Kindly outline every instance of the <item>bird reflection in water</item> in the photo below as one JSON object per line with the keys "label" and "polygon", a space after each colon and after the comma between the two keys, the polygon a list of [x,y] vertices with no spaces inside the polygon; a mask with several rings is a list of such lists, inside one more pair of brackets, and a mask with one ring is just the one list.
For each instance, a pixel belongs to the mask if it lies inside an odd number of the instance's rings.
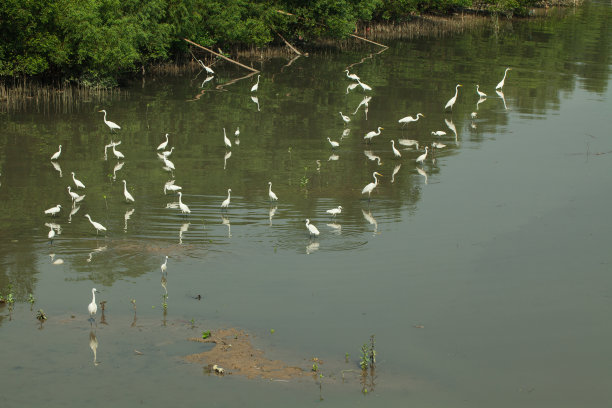
{"label": "bird reflection in water", "polygon": [[342,231],[342,227],[341,224],[335,223],[327,223],[326,225],[332,229],[332,233],[337,235],[341,235]]}
{"label": "bird reflection in water", "polygon": [[251,96],[251,100],[255,103],[257,104],[257,109],[258,113],[260,111],[260,107],[258,97],[254,96]]}
{"label": "bird reflection in water", "polygon": [[121,170],[124,165],[124,162],[119,162],[114,166],[113,173],[113,180],[116,180],[116,172],[120,170]]}
{"label": "bird reflection in water", "polygon": [[273,206],[275,207],[270,207],[269,212],[269,225],[272,226],[272,220],[274,216],[277,209],[277,206]]}
{"label": "bird reflection in water", "polygon": [[416,169],[419,174],[425,178],[425,184],[428,184],[428,176],[424,169],[420,168],[421,167],[416,167]]}
{"label": "bird reflection in water", "polygon": [[102,246],[95,249],[91,252],[90,252],[88,257],[87,262],[91,262],[92,260],[93,255],[104,251],[107,249],[107,246]]}
{"label": "bird reflection in water", "polygon": [[181,225],[179,232],[179,244],[182,244],[183,237],[183,233],[187,232],[189,228],[190,224],[191,223],[185,223]]}
{"label": "bird reflection in water", "polygon": [[380,157],[376,155],[375,156],[371,150],[364,150],[364,154],[368,159],[373,161],[377,161],[378,166],[380,166],[382,163]]}
{"label": "bird reflection in water", "polygon": [[339,160],[340,156],[336,155],[337,154],[333,154],[329,156],[328,161],[335,161]]}
{"label": "bird reflection in water", "polygon": [[306,254],[310,254],[318,250],[319,250],[320,246],[319,242],[313,241],[306,246]]}
{"label": "bird reflection in water", "polygon": [[397,164],[399,165],[396,165],[393,171],[391,178],[391,183],[394,183],[394,178],[395,176],[399,171],[401,167],[401,164]]}
{"label": "bird reflection in water", "polygon": [[355,89],[359,84],[355,83],[352,83],[348,85],[346,90],[346,94],[347,94],[351,91]]}
{"label": "bird reflection in water", "polygon": [[124,215],[124,232],[127,232],[128,225],[127,223],[133,213],[134,213],[135,209],[130,209],[132,210],[127,210],[125,214]]}
{"label": "bird reflection in water", "polygon": [[452,120],[449,120],[445,118],[445,122],[448,128],[454,133],[455,137],[455,142],[457,143],[458,136],[456,128]]}
{"label": "bird reflection in water", "polygon": [[372,215],[371,211],[369,209],[367,213],[366,211],[362,209],[362,212],[364,217],[369,224],[374,225],[374,229],[373,234],[374,235],[378,234],[377,228],[378,230],[378,224],[376,220]]}
{"label": "bird reflection in water", "polygon": [[95,367],[101,363],[97,360],[97,355],[98,341],[97,337],[94,331],[92,329],[89,334],[89,346],[93,353],[93,361]]}
{"label": "bird reflection in water", "polygon": [[229,218],[223,215],[221,216],[222,220],[222,225],[226,225],[228,228],[228,237],[229,239],[232,235],[231,234],[231,227]]}
{"label": "bird reflection in water", "polygon": [[58,162],[52,161],[51,162],[51,163],[56,171],[60,172],[59,173],[60,178],[64,176],[63,175],[61,167]]}
{"label": "bird reflection in water", "polygon": [[367,112],[369,105],[369,101],[371,100],[371,96],[365,96],[357,107],[353,113],[354,116],[362,106],[364,106],[364,110],[366,114],[366,121],[367,119]]}
{"label": "bird reflection in water", "polygon": [[342,134],[341,136],[341,140],[349,136],[351,129],[349,128],[345,128],[347,129],[344,129]]}
{"label": "bird reflection in water", "polygon": [[80,206],[76,205],[74,205],[71,210],[69,214],[68,221],[70,224],[72,220],[72,216],[76,214],[80,209]]}
{"label": "bird reflection in water", "polygon": [[479,109],[479,105],[485,101],[486,101],[487,98],[485,97],[480,98],[477,102],[476,109],[477,110]]}
{"label": "bird reflection in water", "polygon": [[504,105],[504,109],[507,110],[508,110],[508,106],[507,108],[505,97],[503,92],[502,91],[496,90],[496,94],[502,99]]}
{"label": "bird reflection in water", "polygon": [[223,168],[224,170],[226,169],[227,161],[230,157],[231,157],[232,153],[231,151],[227,151],[229,152],[225,153],[224,158],[224,164]]}

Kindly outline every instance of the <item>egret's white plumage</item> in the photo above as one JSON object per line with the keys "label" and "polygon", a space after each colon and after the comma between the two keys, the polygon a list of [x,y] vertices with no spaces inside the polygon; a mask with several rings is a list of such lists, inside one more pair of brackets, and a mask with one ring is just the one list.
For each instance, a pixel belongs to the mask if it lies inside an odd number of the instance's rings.
{"label": "egret's white plumage", "polygon": [[454,96],[447,102],[445,106],[445,110],[449,108],[450,107],[452,112],[453,105],[455,104],[458,94],[458,88],[462,86],[461,84],[457,84],[456,87],[456,91]]}
{"label": "egret's white plumage", "polygon": [[166,272],[167,268],[168,257],[166,254],[164,263],[160,266],[161,272],[162,274]]}
{"label": "egret's white plumage", "polygon": [[442,136],[446,135],[446,132],[444,131],[439,130],[437,131],[432,131],[431,134],[435,136]]}
{"label": "egret's white plumage", "polygon": [[440,143],[436,142],[432,142],[432,147],[438,149],[440,149],[446,147],[447,145]]}
{"label": "egret's white plumage", "polygon": [[340,115],[342,119],[345,123],[346,124],[347,124],[351,121],[350,117],[347,116],[342,114],[342,112],[339,112]]}
{"label": "egret's white plumage", "polygon": [[411,139],[398,139],[398,142],[399,144],[407,147],[416,146],[417,151],[419,147],[419,143],[417,140]]}
{"label": "egret's white plumage", "polygon": [[478,94],[480,99],[488,97],[487,96],[487,94],[479,90],[479,86],[477,83],[476,88],[477,94]]}
{"label": "egret's white plumage", "polygon": [[393,153],[395,157],[401,157],[401,155],[400,151],[396,149],[394,144],[394,140],[391,140],[392,148]]}
{"label": "egret's white plumage", "polygon": [[362,81],[358,81],[358,83],[362,88],[362,89],[366,91],[370,91],[373,89],[368,85],[367,84],[360,82]]}
{"label": "egret's white plumage", "polygon": [[332,147],[332,149],[334,149],[338,147],[339,147],[339,143],[335,141],[333,141],[329,138],[331,137],[327,137],[327,141],[328,140]]}
{"label": "egret's white plumage", "polygon": [[55,216],[56,215],[60,212],[61,208],[61,206],[60,204],[56,205],[58,206],[52,207],[44,211],[44,214],[49,215]]}
{"label": "egret's white plumage", "polygon": [[277,201],[278,199],[277,195],[271,190],[272,182],[269,182],[269,195],[270,201]]}
{"label": "egret's white plumage", "polygon": [[167,147],[169,140],[169,134],[167,133],[166,132],[165,137],[166,138],[165,142],[162,142],[157,148],[158,151],[161,150],[165,149]]}
{"label": "egret's white plumage", "polygon": [[201,60],[197,59],[197,60],[202,67],[206,70],[208,76],[209,75],[214,75],[214,71],[209,67],[204,64]]}
{"label": "egret's white plumage", "polygon": [[112,146],[114,156],[118,159],[122,159],[126,157],[121,153],[122,152],[116,150],[116,145],[120,144],[118,143],[113,143],[113,148]]}
{"label": "egret's white plumage", "polygon": [[226,132],[225,128],[223,128],[224,136],[224,143],[227,148],[231,148],[232,146],[231,142],[227,136],[226,137]]}
{"label": "egret's white plumage", "polygon": [[346,70],[345,70],[347,77],[355,81],[360,81],[360,78],[355,74],[350,74],[348,69]]}
{"label": "egret's white plumage", "polygon": [[73,201],[79,198],[79,195],[76,193],[71,191],[71,186],[68,186],[67,188],[68,192],[71,197],[72,201]]}
{"label": "egret's white plumage", "polygon": [[96,315],[97,311],[97,305],[95,299],[95,293],[99,293],[99,292],[96,288],[92,288],[92,301],[88,306],[88,311],[90,315],[90,318],[92,318]]}
{"label": "egret's white plumage", "polygon": [[362,194],[368,193],[368,199],[370,198],[371,194],[371,192],[375,189],[378,184],[377,175],[382,177],[382,174],[378,173],[379,172],[374,172],[373,174],[374,182],[370,183],[363,188],[362,190]]}
{"label": "egret's white plumage", "polygon": [[238,126],[235,132],[235,137],[238,138],[240,134],[240,131]]}
{"label": "egret's white plumage", "polygon": [[75,178],[75,172],[71,172],[74,183],[77,188],[85,188],[85,185],[79,180]]}
{"label": "egret's white plumage", "polygon": [[162,156],[166,158],[170,156],[172,153],[174,149],[174,147],[173,147],[168,151],[163,151],[161,154]]}
{"label": "egret's white plumage", "polygon": [[409,116],[399,119],[398,122],[403,124],[404,127],[404,125],[409,123],[419,121],[417,120],[421,117],[425,117],[422,113],[418,113],[413,117],[414,116]]}
{"label": "egret's white plumage", "polygon": [[257,83],[252,86],[251,91],[252,92],[254,92],[258,90],[259,81],[260,79],[260,75],[258,75],[257,79]]}
{"label": "egret's white plumage", "polygon": [[61,143],[59,146],[59,150],[56,152],[51,156],[51,160],[57,160],[60,156],[62,148],[62,147]]}
{"label": "egret's white plumage", "polygon": [[428,148],[429,147],[425,146],[425,153],[419,156],[416,160],[417,163],[419,163],[423,164],[425,159],[426,159],[428,152]]}
{"label": "egret's white plumage", "polygon": [[97,112],[103,112],[104,114],[104,123],[109,127],[111,131],[118,129],[121,129],[120,126],[113,122],[106,119],[107,114],[106,110],[101,110]]}
{"label": "egret's white plumage", "polygon": [[505,73],[504,71],[504,76],[500,82],[497,85],[495,89],[503,90],[503,87],[505,83],[506,76],[508,71],[512,69],[513,68],[506,68]]}
{"label": "egret's white plumage", "polygon": [[364,138],[366,141],[367,142],[371,142],[372,139],[376,136],[380,135],[382,129],[384,129],[383,127],[379,127],[378,126],[377,131],[371,131],[367,133],[364,137]]}
{"label": "egret's white plumage", "polygon": [[191,212],[188,206],[182,202],[182,192],[179,191],[178,193],[179,199],[179,207],[181,211],[183,214],[187,214]]}
{"label": "egret's white plumage", "polygon": [[318,237],[320,233],[318,229],[312,224],[311,224],[309,219],[306,219],[306,224],[305,224],[309,232],[310,237],[311,236]]}
{"label": "egret's white plumage", "polygon": [[50,230],[48,233],[48,237],[50,240],[54,240],[53,239],[55,235],[55,232],[53,228],[54,227],[50,227],[49,226]]}
{"label": "egret's white plumage", "polygon": [[326,212],[334,217],[335,217],[342,212],[343,207],[341,206],[336,207],[338,208],[334,208],[326,210]]}
{"label": "egret's white plumage", "polygon": [[125,178],[124,180],[122,180],[122,181],[124,185],[124,195],[127,203],[128,202],[135,202],[135,201],[132,195],[128,192]]}
{"label": "egret's white plumage", "polygon": [[228,197],[222,202],[221,207],[224,208],[228,208],[230,203],[231,193],[231,188],[227,190],[228,194]]}
{"label": "egret's white plumage", "polygon": [[89,220],[92,225],[96,230],[96,234],[101,231],[106,231],[107,229],[101,224],[92,220],[89,214],[85,214],[84,216]]}

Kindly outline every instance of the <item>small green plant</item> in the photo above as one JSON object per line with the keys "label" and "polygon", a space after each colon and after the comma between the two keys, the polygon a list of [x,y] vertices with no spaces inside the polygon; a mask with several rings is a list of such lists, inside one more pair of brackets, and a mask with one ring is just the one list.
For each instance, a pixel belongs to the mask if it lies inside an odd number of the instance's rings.
{"label": "small green plant", "polygon": [[15,299],[12,293],[9,293],[7,296],[6,300],[5,300],[8,306],[9,306],[9,310],[12,310],[15,302]]}
{"label": "small green plant", "polygon": [[166,311],[168,306],[167,303],[167,299],[168,295],[167,294],[163,294],[162,297],[162,306],[164,310],[165,311]]}
{"label": "small green plant", "polygon": [[363,371],[367,370],[369,363],[369,353],[368,344],[366,343],[362,345],[361,349],[361,353],[360,366]]}
{"label": "small green plant", "polygon": [[309,182],[309,179],[306,173],[308,169],[308,167],[304,167],[305,174],[301,177],[300,181],[300,185],[302,188],[306,188]]}
{"label": "small green plant", "polygon": [[203,331],[202,334],[202,339],[206,339],[210,337],[211,337],[211,333],[210,330],[206,330],[208,331]]}
{"label": "small green plant", "polygon": [[347,353],[349,352],[345,353],[345,363],[348,363],[349,361],[349,353]]}
{"label": "small green plant", "polygon": [[103,195],[103,196],[105,203],[106,208],[108,211],[108,206],[107,199],[106,195]]}
{"label": "small green plant", "polygon": [[193,317],[190,321],[191,325],[192,330],[195,326],[195,321]]}
{"label": "small green plant", "polygon": [[131,299],[130,302],[133,306],[134,312],[136,312],[136,301],[135,299]]}
{"label": "small green plant", "polygon": [[312,370],[313,372],[317,372],[318,370],[318,365],[315,361],[312,366]]}
{"label": "small green plant", "polygon": [[33,293],[30,293],[27,300],[30,304],[34,304],[35,303],[35,299],[32,294]]}
{"label": "small green plant", "polygon": [[270,329],[270,333],[273,334],[275,333],[275,329]]}

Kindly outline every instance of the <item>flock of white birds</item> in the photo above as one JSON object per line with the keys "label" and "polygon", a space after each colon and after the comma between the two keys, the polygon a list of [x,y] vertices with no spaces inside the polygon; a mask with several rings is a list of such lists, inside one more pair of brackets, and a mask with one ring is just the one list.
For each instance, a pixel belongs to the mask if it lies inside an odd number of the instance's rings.
{"label": "flock of white birds", "polygon": [[[178,208],[184,216],[191,213],[187,204],[182,201],[182,187],[177,185],[172,179],[164,185],[164,195],[168,192],[176,192],[178,196],[178,203],[170,204],[169,208]],[[175,148],[167,149],[169,142],[169,134],[165,134],[165,140],[157,146],[158,157],[164,162],[164,169],[171,171],[175,169],[175,165],[169,158]],[[76,192],[86,188],[83,182],[76,178],[75,172],[71,172],[76,191],[69,186],[67,188],[72,204],[71,217],[75,212],[76,204],[84,199],[86,195],[80,195]],[[361,81],[360,77],[346,69],[346,76],[354,82],[350,84],[347,90],[360,86],[364,91],[372,91],[371,87]],[[366,185],[362,190],[362,194],[368,194],[368,201],[379,183],[378,178],[383,175],[374,171],[372,175],[374,181]],[[117,160],[126,158],[116,147],[121,144],[121,140],[105,146],[104,155],[106,159],[108,148],[112,148],[112,153]],[[420,112],[413,116],[406,116],[397,121],[403,127],[426,116]],[[384,128],[380,125],[376,131],[371,131],[365,134],[363,138],[366,144],[371,144],[376,136],[379,136]],[[406,147],[413,147],[419,150],[419,141],[411,139],[398,139],[398,145]],[[107,228],[100,223],[93,220],[89,214],[84,214],[97,233],[106,232]],[[444,110],[452,109],[456,102],[461,84],[456,84],[455,93],[444,106]],[[100,110],[104,115],[103,120],[112,133],[122,128],[108,119],[106,110]],[[306,218],[306,228],[311,238],[319,236],[321,232]],[[227,150],[225,160],[231,155],[232,142],[227,136],[225,128],[223,128],[223,142]],[[136,201],[128,189],[126,180],[122,180],[125,202],[132,203]],[[512,68],[507,68],[502,79],[495,88],[497,94],[503,99],[503,89],[508,71]],[[56,205],[44,211],[44,214],[55,217],[62,211],[61,203]],[[227,189],[227,198],[220,204],[221,211],[228,210],[231,200],[231,188]],[[425,146],[424,153],[416,158],[415,162],[422,165],[428,157],[429,146]],[[62,151],[62,144],[59,148],[51,157],[52,164],[57,168],[57,162],[60,158]],[[401,158],[402,154],[395,145],[395,140],[391,140],[391,150],[395,158]],[[268,192],[270,202],[278,201],[278,197],[272,190],[272,182],[268,182],[269,187]],[[330,216],[335,217],[342,212],[342,206],[326,210]],[[477,83],[476,92],[479,98],[477,105],[486,99],[487,95],[481,91]],[[380,158],[367,149],[364,153],[370,160],[374,160],[381,164]],[[431,144],[432,149],[442,149],[447,145],[433,140]],[[48,239],[53,240],[57,224],[51,223]],[[370,97],[366,96],[355,112],[365,105],[366,115]],[[332,140],[326,137],[333,150],[340,148],[340,142]],[[346,126],[351,123],[351,118],[339,111],[342,120]],[[260,75],[257,75],[257,81],[251,88],[251,92],[258,92]],[[445,131],[437,130],[430,133],[437,137],[446,135]],[[447,126],[457,135],[456,129],[452,123],[445,119]],[[239,138],[240,131],[238,127],[235,132],[235,144],[239,144]],[[209,76],[214,74],[211,68],[204,65],[200,62]],[[115,167],[113,177],[122,166],[123,162],[119,162]],[[474,119],[477,115],[474,111],[471,115]],[[391,180],[398,170],[397,165]],[[423,175],[423,169],[416,168]],[[348,134],[347,128],[344,134]]]}

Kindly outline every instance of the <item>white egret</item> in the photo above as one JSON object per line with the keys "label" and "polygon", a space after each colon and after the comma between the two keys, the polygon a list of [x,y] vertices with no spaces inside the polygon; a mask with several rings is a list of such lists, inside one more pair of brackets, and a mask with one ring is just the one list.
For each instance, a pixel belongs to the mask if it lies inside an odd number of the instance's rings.
{"label": "white egret", "polygon": [[60,204],[56,205],[58,206],[52,207],[44,211],[44,214],[49,215],[55,216],[59,213],[61,209],[61,205]]}
{"label": "white egret", "polygon": [[342,119],[345,123],[346,124],[347,124],[351,121],[350,117],[347,116],[342,114],[342,112],[339,112],[340,115]]}
{"label": "white egret", "polygon": [[382,174],[381,174],[377,172],[373,172],[374,182],[370,183],[363,188],[362,193],[363,194],[368,193],[368,200],[370,199],[371,193],[377,186],[378,184],[377,175],[382,177]]}
{"label": "white egret", "polygon": [[356,81],[360,81],[360,78],[355,74],[349,74],[349,70],[348,69],[346,70],[345,71],[348,78],[353,80]]}
{"label": "white egret", "polygon": [[171,171],[176,169],[175,168],[175,167],[172,161],[171,161],[165,157],[163,159],[165,167]]}
{"label": "white egret", "polygon": [[447,145],[440,143],[436,142],[432,142],[432,144],[431,144],[433,148],[438,149],[445,148]]}
{"label": "white egret", "polygon": [[445,106],[445,110],[449,108],[450,106],[452,112],[453,105],[454,105],[457,99],[458,93],[458,88],[462,86],[461,84],[457,84],[456,87],[456,91],[454,96],[447,102]]}
{"label": "white egret", "polygon": [[252,92],[256,92],[258,89],[259,82],[260,78],[260,76],[259,74],[257,78],[257,82],[256,84],[252,86],[251,91]]}
{"label": "white egret", "polygon": [[79,180],[75,178],[75,172],[71,172],[74,183],[75,184],[77,188],[85,188],[85,185]]}
{"label": "white egret", "polygon": [[88,310],[90,315],[90,319],[93,319],[97,312],[97,305],[95,299],[95,293],[100,293],[96,288],[92,288],[92,301],[88,306]]}
{"label": "white egret", "polygon": [[376,136],[380,135],[381,131],[381,130],[385,129],[382,127],[378,127],[376,133],[375,131],[371,131],[367,133],[364,137],[364,138],[368,143]]}
{"label": "white egret", "polygon": [[477,117],[477,112],[472,112],[470,116],[471,116],[472,119],[476,119]]}
{"label": "white egret", "polygon": [[57,160],[60,156],[62,148],[62,147],[61,143],[59,146],[59,150],[56,152],[51,156],[51,160]]}
{"label": "white egret", "polygon": [[225,128],[223,128],[224,134],[224,143],[227,148],[231,148],[232,146],[231,142],[227,136],[226,137],[226,132]]}
{"label": "white egret", "polygon": [[178,193],[179,199],[179,207],[181,211],[183,214],[187,214],[191,212],[188,206],[182,202],[182,192],[179,191]]}
{"label": "white egret", "polygon": [[398,139],[398,143],[401,145],[408,147],[415,146],[416,146],[417,151],[419,148],[419,143],[417,140],[411,139]]}
{"label": "white egret", "polygon": [[382,164],[380,157],[376,155],[374,155],[372,151],[368,150],[364,150],[364,154],[369,160],[376,161],[379,166]]}
{"label": "white egret", "polygon": [[201,60],[197,59],[198,63],[206,70],[207,74],[214,75],[214,71],[209,67],[204,64]]}
{"label": "white egret", "polygon": [[333,141],[329,138],[331,137],[327,137],[327,141],[328,140],[332,147],[332,149],[334,149],[338,147],[339,147],[339,143],[335,141]]}
{"label": "white egret", "polygon": [[96,230],[96,234],[97,234],[101,231],[106,231],[107,229],[101,224],[92,220],[89,214],[85,214],[84,217],[88,218],[88,219],[92,225]]}
{"label": "white egret", "polygon": [[114,156],[118,159],[122,159],[126,157],[121,153],[122,152],[116,150],[116,145],[120,144],[118,143],[113,143],[113,145],[112,147]]}
{"label": "white egret", "polygon": [[79,196],[77,193],[71,191],[71,186],[68,186],[67,188],[68,192],[71,197],[72,201],[80,197]]}
{"label": "white egret", "polygon": [[358,81],[358,83],[362,88],[362,89],[366,91],[370,91],[373,89],[368,85],[367,84],[360,82],[362,81]]}
{"label": "white egret", "polygon": [[315,236],[313,237],[318,237],[320,233],[318,229],[312,224],[310,224],[310,220],[308,219],[306,219],[306,226],[309,231],[309,235],[310,237]]}
{"label": "white egret", "polygon": [[402,123],[403,127],[404,126],[409,123],[419,121],[417,120],[421,117],[426,117],[421,113],[417,113],[415,117],[409,116],[407,116],[398,120],[399,123]]}
{"label": "white egret", "polygon": [[228,197],[222,202],[221,207],[222,209],[225,208],[227,209],[229,207],[231,195],[231,188],[227,190],[228,194]]}
{"label": "white egret", "polygon": [[419,156],[416,160],[417,163],[419,163],[423,164],[427,156],[428,151],[428,147],[426,145],[425,148],[425,153]]}
{"label": "white egret", "polygon": [[401,164],[399,164],[395,166],[391,177],[391,183],[394,183],[394,178],[395,176],[399,171],[401,167]]}
{"label": "white egret", "polygon": [[479,90],[479,86],[477,83],[476,88],[477,94],[479,95],[479,99],[486,98],[487,96],[487,94]]}
{"label": "white egret", "polygon": [[396,149],[394,144],[394,140],[391,140],[392,148],[393,153],[396,158],[401,157],[401,155],[400,151]]}
{"label": "white egret", "polygon": [[159,145],[156,150],[163,150],[167,147],[169,140],[169,135],[167,132],[165,135],[166,140]]}
{"label": "white egret", "polygon": [[165,195],[167,191],[178,191],[182,189],[182,187],[174,184],[175,182],[175,180],[171,180],[164,185],[164,193]]}
{"label": "white egret", "polygon": [[438,137],[446,135],[446,132],[444,131],[439,130],[437,131],[432,131],[431,134],[435,136],[439,136]]}
{"label": "white egret", "polygon": [[334,217],[335,217],[342,212],[343,207],[341,206],[336,207],[338,208],[334,208],[326,210],[327,213]]}
{"label": "white egret", "polygon": [[163,151],[161,154],[162,156],[167,158],[168,157],[171,155],[174,149],[174,147],[173,147],[168,151]]}
{"label": "white egret", "polygon": [[166,254],[164,263],[160,266],[161,272],[162,274],[166,272],[167,271],[167,267],[168,257]]}
{"label": "white egret", "polygon": [[50,231],[48,233],[48,238],[52,241],[55,236],[55,232],[53,228],[54,227],[50,227]]}
{"label": "white egret", "polygon": [[497,85],[495,89],[497,90],[498,89],[503,91],[503,87],[505,82],[506,76],[508,71],[512,69],[513,68],[506,68],[505,73],[504,71],[504,76],[500,82]]}
{"label": "white egret", "polygon": [[[271,190],[272,183],[271,181],[267,184],[269,184],[269,195],[270,201],[277,201],[278,199],[277,195]],[[228,198],[229,200],[229,196],[228,194]]]}
{"label": "white egret", "polygon": [[122,181],[124,185],[124,195],[127,203],[128,202],[135,202],[135,201],[132,195],[128,192],[125,178],[124,180],[122,180]]}
{"label": "white egret", "polygon": [[121,129],[120,126],[115,123],[111,121],[107,121],[106,117],[107,115],[107,114],[106,110],[101,110],[97,112],[103,112],[104,114],[104,123],[110,128],[111,132],[116,129]]}

